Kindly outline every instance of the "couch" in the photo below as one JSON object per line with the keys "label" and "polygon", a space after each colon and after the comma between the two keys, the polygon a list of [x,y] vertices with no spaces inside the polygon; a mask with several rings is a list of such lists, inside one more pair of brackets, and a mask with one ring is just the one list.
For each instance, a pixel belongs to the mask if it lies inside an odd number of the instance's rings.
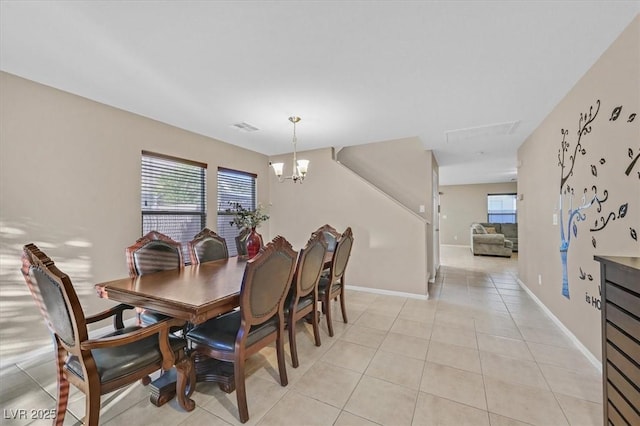
{"label": "couch", "polygon": [[513,250],[513,244],[510,240],[506,239],[504,235],[489,231],[481,224],[475,223],[471,225],[471,250],[474,255],[489,255],[496,256],[511,257]]}
{"label": "couch", "polygon": [[513,252],[518,252],[518,227],[517,223],[479,223],[486,229],[489,234],[491,232],[490,228],[495,228],[495,233],[504,235],[505,238],[513,243]]}

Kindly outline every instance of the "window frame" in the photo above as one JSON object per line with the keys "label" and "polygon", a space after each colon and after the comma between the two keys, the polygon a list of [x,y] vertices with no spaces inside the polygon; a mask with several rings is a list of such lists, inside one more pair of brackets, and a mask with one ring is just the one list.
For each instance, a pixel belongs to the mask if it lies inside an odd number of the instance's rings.
{"label": "window frame", "polygon": [[[140,202],[141,220],[141,234],[144,235],[150,231],[155,230],[164,234],[182,244],[183,252],[185,261],[188,262],[188,242],[197,234],[183,236],[182,238],[176,237],[175,233],[162,229],[145,229],[145,217],[149,218],[156,216],[180,216],[199,217],[200,224],[198,232],[202,229],[206,227],[207,215],[207,171],[208,165],[204,163],[150,151],[141,150],[141,170],[140,174],[141,178],[140,186],[141,196]],[[145,193],[145,178],[151,180],[156,176],[145,174],[145,160],[149,161],[154,159],[161,160],[172,166],[168,163],[174,163],[174,166],[185,165],[199,168],[198,174],[199,188],[196,188],[198,193],[198,201],[196,210],[164,209],[145,209],[144,203]],[[147,171],[153,170],[151,167],[147,166]]]}
{"label": "window frame", "polygon": [[[487,223],[509,223],[517,224],[518,217],[517,210],[517,193],[506,192],[508,193],[487,193]],[[497,212],[490,210],[490,196],[512,196],[514,203],[513,202],[514,208],[513,212]],[[496,221],[496,216],[503,217],[512,217],[514,221]]]}
{"label": "window frame", "polygon": [[[254,173],[241,170],[233,169],[219,166],[217,172],[217,234],[226,239],[229,256],[233,256],[237,255],[237,249],[235,237],[237,237],[241,230],[234,225],[229,225],[235,213],[226,211],[231,208],[230,202],[239,202],[244,207],[250,210],[255,210],[258,204],[257,197],[257,181],[258,175]],[[251,198],[249,206],[237,197],[231,196],[221,188],[221,184],[225,182],[228,184],[232,183],[225,179],[221,179],[221,174],[234,175],[238,178],[243,179],[249,179],[250,186],[245,193],[249,193]],[[233,194],[238,195],[235,191]]]}

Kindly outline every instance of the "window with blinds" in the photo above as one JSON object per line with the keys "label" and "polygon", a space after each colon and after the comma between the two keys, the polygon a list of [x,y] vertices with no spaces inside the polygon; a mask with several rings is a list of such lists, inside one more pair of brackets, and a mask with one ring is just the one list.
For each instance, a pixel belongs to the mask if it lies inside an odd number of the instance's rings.
{"label": "window with blinds", "polygon": [[245,172],[222,168],[218,168],[218,180],[217,187],[218,191],[217,214],[217,233],[225,239],[228,247],[229,255],[233,256],[237,255],[237,250],[235,237],[239,234],[240,230],[234,225],[230,225],[233,218],[233,213],[226,211],[232,207],[232,203],[240,203],[245,209],[254,210],[256,207],[256,181],[257,175]]}
{"label": "window with blinds", "polygon": [[[158,231],[183,244],[183,253],[187,255],[187,244],[200,230],[206,226],[206,164],[144,151],[142,152],[141,193],[142,235],[153,230]],[[189,257],[185,255],[185,262]]]}
{"label": "window with blinds", "polygon": [[516,200],[517,194],[509,193],[511,194],[488,194],[487,198],[488,206],[488,214],[487,221],[490,223],[517,223],[517,207]]}

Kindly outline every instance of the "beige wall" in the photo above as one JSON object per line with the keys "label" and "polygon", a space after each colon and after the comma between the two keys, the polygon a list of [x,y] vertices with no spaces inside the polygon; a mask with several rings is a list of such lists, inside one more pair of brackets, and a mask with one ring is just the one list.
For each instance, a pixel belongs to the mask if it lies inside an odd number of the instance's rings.
{"label": "beige wall", "polygon": [[[140,156],[143,149],[207,163],[208,226],[216,228],[216,179],[218,166],[258,173],[258,193],[263,204],[268,201],[268,182],[263,178],[269,171],[266,156],[195,134],[4,73],[0,73],[0,123],[0,236],[1,240],[0,327],[1,354],[6,355],[21,353],[25,345],[49,345],[50,339],[19,272],[21,248],[25,243],[34,242],[53,258],[61,269],[71,276],[86,312],[95,312],[110,304],[95,297],[93,283],[128,275],[123,249],[141,236],[140,199]],[[268,235],[268,222],[261,230]]]}
{"label": "beige wall", "polygon": [[[311,233],[327,222],[341,232],[348,226],[353,227],[354,245],[346,276],[347,285],[360,286],[422,295],[426,295],[426,258],[425,247],[426,221],[405,208],[350,170],[332,159],[332,149],[322,149],[300,153],[299,157],[310,160],[309,173],[302,186],[288,181],[280,184],[273,175],[270,181],[271,203],[270,207],[271,217],[270,224],[272,233],[286,235],[297,250],[305,244]],[[283,161],[288,164],[291,156],[274,156],[271,161]],[[285,167],[285,174],[292,172]]]}
{"label": "beige wall", "polygon": [[[591,302],[599,299],[599,264],[592,259],[594,255],[617,255],[640,256],[640,243],[631,236],[632,229],[640,234],[640,160],[628,176],[624,172],[640,149],[640,117],[630,121],[630,114],[640,112],[640,17],[636,17],[631,24],[557,106],[520,148],[518,154],[521,164],[519,171],[519,189],[524,198],[519,204],[519,276],[524,283],[582,343],[597,359],[601,356],[600,326],[600,311]],[[573,234],[573,224],[567,229],[567,213],[569,198],[564,199],[562,212],[560,208],[560,169],[558,155],[562,140],[561,129],[567,129],[566,141],[570,143],[564,164],[570,165],[569,156],[576,146],[581,114],[589,115],[590,108],[593,121],[580,141],[586,153],[577,155],[572,175],[566,183],[574,190],[573,209],[578,206],[585,187],[590,197],[594,186],[602,199],[607,191],[606,201],[584,210],[584,220],[575,222],[577,234],[572,235],[568,251],[568,277],[570,300],[562,295],[562,265],[559,251],[561,227],[554,224],[554,215],[562,219],[566,235]],[[614,108],[623,106],[618,119],[612,121]],[[604,229],[596,231],[608,217],[612,216]],[[562,71],[562,63],[549,64]],[[598,99],[601,104],[596,116]],[[540,275],[542,285],[537,284]],[[585,278],[581,280],[581,270]]]}
{"label": "beige wall", "polygon": [[434,173],[438,175],[438,165],[432,151],[424,149],[422,142],[416,137],[408,138],[344,147],[336,155],[338,161],[414,213],[427,221],[426,233],[424,239],[427,268],[431,277],[435,277],[438,260],[439,247],[434,248],[433,199],[434,184],[437,192],[437,178],[434,183]]}
{"label": "beige wall", "polygon": [[[487,194],[517,193],[517,183],[512,183],[477,184],[467,185],[449,185],[440,187],[440,201],[441,205],[440,222],[440,244],[470,245],[470,225],[474,222],[487,222]],[[520,209],[520,202],[516,207]]]}
{"label": "beige wall", "polygon": [[426,207],[424,212],[420,212],[420,206],[427,206],[430,202],[431,194],[428,189],[428,185],[431,180],[432,160],[431,151],[426,151],[418,138],[408,138],[396,140],[344,147],[337,154],[337,160],[397,200],[410,210],[428,220],[431,216],[431,210]]}

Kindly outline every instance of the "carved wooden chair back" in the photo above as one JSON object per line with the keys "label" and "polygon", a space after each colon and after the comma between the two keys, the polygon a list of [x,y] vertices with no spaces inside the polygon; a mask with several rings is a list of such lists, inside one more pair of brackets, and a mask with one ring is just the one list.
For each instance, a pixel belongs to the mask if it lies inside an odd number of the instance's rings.
{"label": "carved wooden chair back", "polygon": [[197,264],[216,260],[225,259],[229,257],[226,240],[208,228],[203,228],[188,244],[191,264]]}
{"label": "carved wooden chair back", "polygon": [[304,248],[300,251],[293,280],[287,301],[286,309],[290,348],[293,368],[297,368],[299,364],[297,353],[296,338],[296,322],[308,315],[311,317],[316,347],[321,345],[318,323],[318,313],[317,309],[318,295],[318,285],[324,266],[324,260],[328,249],[322,231],[313,234]]}
{"label": "carved wooden chair back", "polygon": [[126,254],[130,276],[133,277],[150,273],[173,269],[182,268],[184,265],[181,243],[175,241],[169,237],[157,231],[151,231],[140,238],[132,245],[126,248]]}
{"label": "carved wooden chair back", "polygon": [[316,233],[322,233],[326,242],[328,251],[333,252],[336,247],[337,240],[340,236],[340,234],[335,228],[328,224],[325,224],[313,232]]}
{"label": "carved wooden chair back", "polygon": [[334,336],[332,321],[331,300],[337,297],[340,298],[341,311],[344,323],[348,322],[346,309],[345,294],[345,281],[344,277],[353,244],[353,236],[351,228],[349,226],[338,239],[329,270],[328,275],[321,278],[318,286],[319,290],[319,298],[322,303],[323,311],[325,314],[329,336]]}

